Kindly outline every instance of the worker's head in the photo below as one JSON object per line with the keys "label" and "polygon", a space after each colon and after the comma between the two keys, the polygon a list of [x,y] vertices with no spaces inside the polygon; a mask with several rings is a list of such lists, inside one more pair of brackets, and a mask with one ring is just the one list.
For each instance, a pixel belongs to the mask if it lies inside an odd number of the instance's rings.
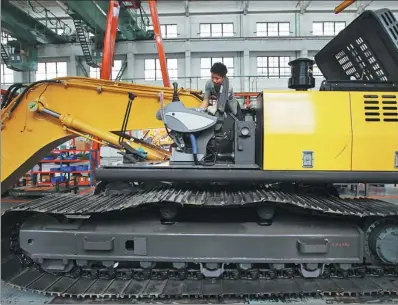
{"label": "worker's head", "polygon": [[221,85],[223,82],[226,75],[228,71],[226,66],[222,63],[221,62],[217,62],[216,64],[215,62],[211,68],[211,78],[214,84],[217,85]]}

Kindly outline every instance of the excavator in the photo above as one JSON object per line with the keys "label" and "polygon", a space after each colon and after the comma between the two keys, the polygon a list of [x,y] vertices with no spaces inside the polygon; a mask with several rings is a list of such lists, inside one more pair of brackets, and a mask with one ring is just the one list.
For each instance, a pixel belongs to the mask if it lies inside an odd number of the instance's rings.
{"label": "excavator", "polygon": [[[78,77],[67,77],[35,82],[23,88],[21,93],[12,98],[13,91],[21,89],[18,84],[11,88],[2,103],[2,192],[54,147],[76,136],[88,135],[121,151],[123,164],[115,166],[100,166],[95,173],[97,184],[93,194],[54,194],[12,207],[2,213],[2,280],[8,285],[29,291],[66,297],[128,298],[253,297],[299,295],[389,295],[398,293],[398,205],[372,198],[351,198],[337,192],[335,183],[398,183],[398,125],[397,94],[398,52],[392,29],[397,29],[398,23],[389,9],[376,11],[365,11],[316,54],[315,61],[325,77],[319,89],[314,91],[313,60],[302,58],[291,61],[291,76],[286,90],[262,90],[253,109],[234,112],[228,108],[228,79],[221,87],[215,116],[200,108],[202,94],[180,88],[176,82],[172,88],[141,85]],[[126,136],[126,130],[164,128],[173,142],[171,150],[167,151],[138,139]]]}

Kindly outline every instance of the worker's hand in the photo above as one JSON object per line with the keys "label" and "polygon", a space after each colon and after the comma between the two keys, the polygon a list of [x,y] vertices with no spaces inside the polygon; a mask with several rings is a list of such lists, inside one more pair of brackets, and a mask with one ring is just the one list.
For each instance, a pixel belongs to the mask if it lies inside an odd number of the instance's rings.
{"label": "worker's hand", "polygon": [[210,114],[215,115],[215,114],[217,111],[217,104],[213,104],[213,105],[207,107],[207,110]]}
{"label": "worker's hand", "polygon": [[210,99],[209,102],[209,106],[216,104],[218,100],[216,99]]}

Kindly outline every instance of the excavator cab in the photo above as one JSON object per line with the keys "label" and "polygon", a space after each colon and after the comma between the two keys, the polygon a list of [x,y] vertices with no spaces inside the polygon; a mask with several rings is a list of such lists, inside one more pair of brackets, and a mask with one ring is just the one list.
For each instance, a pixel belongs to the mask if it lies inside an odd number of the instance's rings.
{"label": "excavator cab", "polygon": [[[255,124],[254,120],[247,122],[241,122],[233,114],[225,112],[226,108],[227,94],[221,94],[218,103],[218,108],[215,115],[211,115],[205,112],[205,110],[194,108],[186,108],[179,98],[177,90],[179,84],[173,83],[174,90],[172,102],[165,107],[160,109],[156,115],[157,119],[162,120],[170,136],[174,143],[170,160],[170,165],[210,165],[205,161],[211,156],[213,161],[209,164],[214,165],[218,158],[232,164],[238,162],[255,164],[255,156],[254,152],[255,144],[254,132]],[[246,140],[251,137],[250,145],[236,145],[237,141],[239,137],[235,137],[239,132]],[[246,159],[250,155],[245,151],[250,149],[252,158]],[[223,92],[228,92],[226,88]],[[251,134],[249,128],[253,131]]]}

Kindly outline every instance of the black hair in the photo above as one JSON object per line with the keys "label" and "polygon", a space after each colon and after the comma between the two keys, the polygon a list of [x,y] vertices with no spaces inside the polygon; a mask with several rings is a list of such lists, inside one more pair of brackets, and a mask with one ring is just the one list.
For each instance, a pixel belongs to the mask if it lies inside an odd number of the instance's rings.
{"label": "black hair", "polygon": [[222,63],[220,62],[215,62],[211,68],[211,73],[214,73],[222,77],[225,77],[228,71],[226,66]]}

